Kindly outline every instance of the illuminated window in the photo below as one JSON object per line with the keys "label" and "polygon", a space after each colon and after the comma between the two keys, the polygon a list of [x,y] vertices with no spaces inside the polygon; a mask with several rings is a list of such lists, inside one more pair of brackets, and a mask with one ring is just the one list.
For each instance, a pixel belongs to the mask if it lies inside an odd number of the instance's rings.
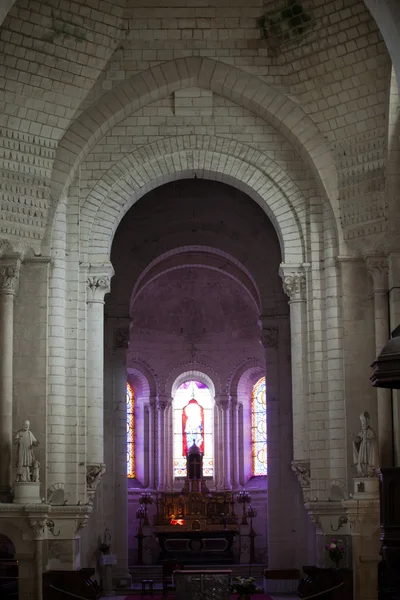
{"label": "illuminated window", "polygon": [[251,414],[252,426],[252,471],[254,476],[260,476],[267,475],[267,429],[266,406],[266,382],[265,377],[261,377],[253,387],[252,396]]}
{"label": "illuminated window", "polygon": [[127,384],[126,391],[127,413],[127,478],[135,478],[135,416],[134,411],[135,403],[134,390],[128,382]]}
{"label": "illuminated window", "polygon": [[203,476],[212,477],[214,472],[213,451],[213,404],[210,392],[206,385],[197,381],[187,381],[180,386],[174,395],[173,408],[174,446],[173,457],[174,477],[186,477],[186,451],[195,442],[203,453]]}

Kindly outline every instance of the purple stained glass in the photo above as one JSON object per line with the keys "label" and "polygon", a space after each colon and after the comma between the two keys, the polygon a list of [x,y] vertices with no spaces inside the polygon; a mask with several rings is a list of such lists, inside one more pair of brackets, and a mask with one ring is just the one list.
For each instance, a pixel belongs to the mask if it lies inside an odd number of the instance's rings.
{"label": "purple stained glass", "polygon": [[266,402],[266,382],[265,377],[261,377],[253,387],[252,396],[251,414],[252,426],[252,468],[254,476],[260,476],[267,475],[267,425]]}

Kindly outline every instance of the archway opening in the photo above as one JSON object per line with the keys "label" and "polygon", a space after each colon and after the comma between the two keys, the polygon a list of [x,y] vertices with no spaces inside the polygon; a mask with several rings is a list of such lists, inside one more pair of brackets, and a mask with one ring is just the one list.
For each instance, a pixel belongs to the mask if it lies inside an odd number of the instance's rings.
{"label": "archway opening", "polygon": [[4,600],[16,599],[18,596],[18,563],[15,557],[15,548],[13,542],[6,536],[0,533],[0,597]]}

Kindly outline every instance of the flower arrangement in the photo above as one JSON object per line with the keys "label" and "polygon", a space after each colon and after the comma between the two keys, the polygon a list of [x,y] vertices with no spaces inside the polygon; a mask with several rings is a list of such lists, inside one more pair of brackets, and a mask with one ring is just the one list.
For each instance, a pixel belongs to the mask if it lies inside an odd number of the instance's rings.
{"label": "flower arrangement", "polygon": [[325,548],[329,555],[329,557],[335,564],[337,569],[339,567],[339,563],[343,558],[345,550],[342,540],[337,540],[335,537],[330,544],[325,545]]}
{"label": "flower arrangement", "polygon": [[240,577],[236,577],[232,583],[231,590],[233,593],[237,593],[241,596],[249,595],[253,593],[263,591],[258,587],[254,584],[255,579],[252,577],[246,578]]}

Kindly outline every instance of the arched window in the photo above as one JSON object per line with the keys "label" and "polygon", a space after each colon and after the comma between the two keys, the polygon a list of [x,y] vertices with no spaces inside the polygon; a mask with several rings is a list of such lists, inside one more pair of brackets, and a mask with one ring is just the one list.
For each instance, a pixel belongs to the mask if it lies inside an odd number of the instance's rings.
{"label": "arched window", "polygon": [[265,377],[261,377],[253,387],[252,393],[251,410],[252,434],[252,472],[253,476],[263,476],[267,475],[267,428],[266,405],[266,382]]}
{"label": "arched window", "polygon": [[213,451],[213,404],[210,392],[206,385],[197,381],[187,381],[180,385],[175,394],[173,402],[173,429],[174,433],[173,460],[174,477],[186,477],[186,451],[193,443],[193,439],[203,453],[203,476],[212,477],[214,472]]}
{"label": "arched window", "polygon": [[134,391],[131,385],[127,382],[126,391],[127,415],[127,478],[135,478],[135,414],[134,410],[135,406],[135,402]]}

